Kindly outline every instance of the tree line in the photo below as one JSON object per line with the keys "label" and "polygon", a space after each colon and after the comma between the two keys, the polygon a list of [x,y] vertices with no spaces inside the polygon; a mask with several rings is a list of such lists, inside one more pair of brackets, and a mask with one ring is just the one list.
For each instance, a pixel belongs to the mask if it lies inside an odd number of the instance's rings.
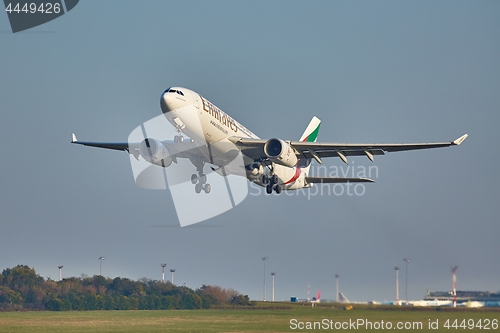
{"label": "tree line", "polygon": [[97,275],[90,277],[83,275],[79,278],[74,277],[66,278],[61,281],[47,280],[37,274],[35,270],[25,265],[19,265],[15,267],[4,269],[0,277],[0,310],[45,310],[58,311],[81,310],[158,310],[181,309],[205,309],[222,307],[251,306],[248,295],[243,295],[231,288],[222,288],[218,286],[204,285],[194,290],[184,286],[176,286],[169,282],[165,283],[144,278],[137,281],[118,277],[112,279]]}

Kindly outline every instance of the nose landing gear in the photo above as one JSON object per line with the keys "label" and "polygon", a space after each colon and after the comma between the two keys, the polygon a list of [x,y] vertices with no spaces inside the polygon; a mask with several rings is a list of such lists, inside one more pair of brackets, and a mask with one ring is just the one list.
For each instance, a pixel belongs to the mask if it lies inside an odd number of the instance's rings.
{"label": "nose landing gear", "polygon": [[180,143],[184,142],[184,138],[182,134],[182,131],[184,127],[177,125],[176,126],[177,135],[174,136],[174,142],[176,143]]}

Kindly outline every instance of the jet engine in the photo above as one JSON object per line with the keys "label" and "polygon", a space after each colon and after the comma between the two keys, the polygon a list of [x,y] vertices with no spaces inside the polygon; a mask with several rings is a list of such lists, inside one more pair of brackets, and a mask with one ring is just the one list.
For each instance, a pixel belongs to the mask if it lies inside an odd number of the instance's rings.
{"label": "jet engine", "polygon": [[293,148],[286,142],[280,139],[273,138],[273,139],[268,140],[264,146],[264,151],[266,155],[271,161],[285,166],[292,167],[296,165],[298,161],[297,157]]}
{"label": "jet engine", "polygon": [[154,164],[161,166],[166,167],[170,166],[172,162],[172,159],[168,150],[161,142],[155,139],[147,138],[141,142],[139,148],[139,152],[142,157],[147,161]]}

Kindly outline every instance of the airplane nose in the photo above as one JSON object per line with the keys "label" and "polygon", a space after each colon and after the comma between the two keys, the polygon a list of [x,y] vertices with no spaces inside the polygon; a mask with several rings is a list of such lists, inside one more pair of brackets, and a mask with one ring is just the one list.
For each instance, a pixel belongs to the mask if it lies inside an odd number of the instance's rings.
{"label": "airplane nose", "polygon": [[160,102],[160,106],[162,110],[163,113],[166,113],[173,110],[174,109],[171,96],[169,95],[167,91],[161,95]]}
{"label": "airplane nose", "polygon": [[192,103],[192,99],[189,93],[186,89],[173,88],[166,89],[161,96],[160,101],[160,105],[162,110],[164,114],[171,111],[187,106]]}

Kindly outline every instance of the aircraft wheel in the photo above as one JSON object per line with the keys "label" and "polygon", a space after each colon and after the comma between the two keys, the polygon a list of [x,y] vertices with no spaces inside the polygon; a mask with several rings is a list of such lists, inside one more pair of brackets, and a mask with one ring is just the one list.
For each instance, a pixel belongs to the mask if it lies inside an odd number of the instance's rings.
{"label": "aircraft wheel", "polygon": [[196,174],[192,174],[191,179],[192,184],[196,184],[198,181],[198,176]]}
{"label": "aircraft wheel", "polygon": [[265,175],[263,176],[262,177],[262,184],[266,185],[267,183],[268,185],[268,179]]}
{"label": "aircraft wheel", "polygon": [[272,186],[273,185],[267,185],[266,188],[266,193],[268,194],[272,194],[273,189]]}
{"label": "aircraft wheel", "polygon": [[182,143],[184,141],[184,137],[182,135],[178,137],[180,138],[178,139],[179,141],[177,142]]}
{"label": "aircraft wheel", "polygon": [[179,136],[175,135],[177,136],[174,136],[174,142],[177,143],[179,142]]}
{"label": "aircraft wheel", "polygon": [[200,193],[202,189],[202,185],[203,186],[201,183],[197,183],[195,186],[195,191],[196,193]]}
{"label": "aircraft wheel", "polygon": [[207,181],[207,176],[205,174],[201,174],[203,175],[200,175],[200,182],[201,184],[205,184]]}
{"label": "aircraft wheel", "polygon": [[209,194],[211,190],[211,185],[207,183],[206,183],[203,188],[204,192],[207,194]]}
{"label": "aircraft wheel", "polygon": [[277,175],[273,175],[272,178],[272,182],[273,184],[277,184],[278,182],[278,176]]}
{"label": "aircraft wheel", "polygon": [[276,184],[275,189],[276,194],[280,194],[282,192],[282,188],[281,185],[277,185]]}

